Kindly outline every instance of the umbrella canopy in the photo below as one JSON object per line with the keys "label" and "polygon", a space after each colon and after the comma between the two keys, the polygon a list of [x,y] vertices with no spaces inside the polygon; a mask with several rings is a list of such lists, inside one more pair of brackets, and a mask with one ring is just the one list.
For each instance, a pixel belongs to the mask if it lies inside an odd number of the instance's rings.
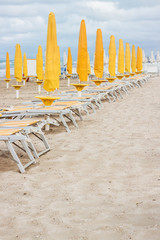
{"label": "umbrella canopy", "polygon": [[24,53],[23,64],[23,71],[24,77],[27,77],[28,76],[27,65],[27,60],[26,53]]}
{"label": "umbrella canopy", "polygon": [[88,51],[88,75],[92,74],[91,73],[90,58],[89,53]]}
{"label": "umbrella canopy", "polygon": [[121,39],[119,39],[119,44],[118,59],[118,72],[122,74],[124,73],[124,53],[123,40]]}
{"label": "umbrella canopy", "polygon": [[131,61],[130,52],[130,48],[129,43],[126,43],[125,57],[125,72],[128,72],[129,74],[130,70],[130,59]]}
{"label": "umbrella canopy", "polygon": [[95,54],[94,67],[94,72],[96,77],[98,78],[102,78],[103,74],[104,64],[104,51],[103,46],[102,33],[101,29],[97,29],[96,38]]}
{"label": "umbrella canopy", "polygon": [[68,54],[67,65],[67,72],[70,74],[72,74],[72,60],[71,49],[69,46],[68,50]]}
{"label": "umbrella canopy", "polygon": [[136,73],[136,58],[135,47],[136,46],[132,45],[132,53],[131,66],[133,74],[135,71]]}
{"label": "umbrella canopy", "polygon": [[[59,74],[59,78],[61,74],[61,68],[60,55],[60,49],[58,45],[57,47],[57,49],[58,53],[57,51],[58,59],[58,64]],[[57,81],[57,88],[59,88],[59,81]]]}
{"label": "umbrella canopy", "polygon": [[110,38],[109,51],[109,72],[111,76],[115,76],[115,72],[116,56],[116,51],[115,38],[112,34]]}
{"label": "umbrella canopy", "polygon": [[43,76],[44,78],[43,73],[43,57],[42,52],[42,48],[39,44],[38,49],[38,51],[36,59],[36,69],[37,77],[39,80],[43,80]]}
{"label": "umbrella canopy", "polygon": [[44,89],[49,92],[52,91],[54,91],[59,85],[59,72],[60,74],[59,58],[57,42],[56,23],[55,17],[54,13],[51,12],[49,15],[48,22],[47,38],[46,51],[46,55],[45,72]]}
{"label": "umbrella canopy", "polygon": [[9,54],[7,51],[6,56],[6,78],[9,79],[10,79],[10,63],[9,58]]}
{"label": "umbrella canopy", "polygon": [[83,21],[82,19],[81,23],[79,35],[78,51],[77,64],[77,73],[79,77],[80,81],[87,81],[88,73],[88,57],[87,44],[87,40],[86,27],[84,19]]}
{"label": "umbrella canopy", "polygon": [[137,71],[142,71],[142,66],[143,68],[142,63],[143,59],[142,52],[142,48],[138,47],[137,50],[137,66],[136,64]]}
{"label": "umbrella canopy", "polygon": [[22,80],[22,56],[20,44],[16,44],[15,58],[14,63],[14,77],[16,78],[17,82],[21,82]]}

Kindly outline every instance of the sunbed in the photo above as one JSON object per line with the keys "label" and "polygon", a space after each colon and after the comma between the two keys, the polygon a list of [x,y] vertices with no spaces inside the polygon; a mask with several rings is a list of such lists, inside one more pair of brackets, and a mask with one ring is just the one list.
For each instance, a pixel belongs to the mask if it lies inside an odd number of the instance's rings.
{"label": "sunbed", "polygon": [[[21,173],[24,173],[26,168],[32,164],[35,163],[35,160],[31,152],[27,143],[27,138],[21,133],[22,129],[21,128],[13,129],[9,129],[5,128],[7,129],[0,129],[0,141],[4,141],[5,142],[7,147],[11,154],[13,159],[16,163]],[[29,162],[24,165],[22,165],[22,163],[16,152],[14,148],[15,143],[17,147],[17,142],[21,144],[21,147],[19,146],[27,155],[29,159]]]}
{"label": "sunbed", "polygon": [[[45,136],[43,132],[42,133],[42,129],[45,125],[47,123],[43,120],[28,120],[24,119],[26,120],[21,120],[17,121],[13,120],[5,121],[0,123],[0,129],[12,129],[21,128],[21,134],[23,134],[26,138],[29,146],[35,157],[36,158],[49,151],[50,149],[49,145]],[[43,142],[45,149],[43,150],[37,151],[30,136],[30,135],[34,135],[36,138],[36,140],[41,140],[39,141]]]}
{"label": "sunbed", "polygon": [[[40,105],[41,106],[26,106],[22,105],[22,106],[15,107],[12,109],[8,111],[1,111],[2,117],[4,118],[8,118],[10,117],[14,119],[18,118],[19,119],[23,119],[24,117],[37,116],[44,116],[44,117],[46,121],[46,125],[52,124],[53,125],[59,126],[59,120],[55,117],[58,116],[60,117],[62,123],[68,132],[70,132],[70,130],[66,122],[64,117],[65,117],[71,120],[75,127],[78,127],[76,122],[72,114],[72,111],[66,107],[57,106],[53,107],[44,107]],[[53,117],[52,119],[48,116],[52,116]]]}

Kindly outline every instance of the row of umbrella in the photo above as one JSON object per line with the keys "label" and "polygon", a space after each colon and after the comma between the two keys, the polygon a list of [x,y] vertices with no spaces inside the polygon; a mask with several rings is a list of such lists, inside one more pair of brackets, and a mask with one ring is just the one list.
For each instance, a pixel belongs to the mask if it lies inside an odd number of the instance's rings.
{"label": "row of umbrella", "polygon": [[[46,48],[45,73],[45,75],[43,69],[43,63],[42,48],[40,45],[38,48],[38,52],[36,57],[37,63],[36,68],[37,78],[40,80],[44,80],[44,89],[48,92],[54,91],[55,89],[59,88],[59,77],[61,73],[60,64],[60,51],[57,42],[56,21],[54,13],[50,12],[48,19],[47,41]],[[130,72],[132,67],[132,72],[142,71],[142,49],[138,47],[137,52],[137,57],[136,59],[135,47],[133,44],[132,49],[132,57],[131,59],[130,48],[129,43],[126,43],[126,49],[124,55],[124,48],[122,39],[119,40],[118,61],[118,70],[119,74],[124,74],[124,72]],[[77,66],[77,73],[81,82],[87,82],[88,76],[91,72],[90,61],[89,54],[87,48],[87,37],[85,21],[82,19],[80,27],[78,47]],[[103,77],[104,65],[104,51],[103,44],[102,33],[101,29],[97,29],[96,36],[96,41],[94,61],[94,72],[96,77],[100,79]],[[109,72],[111,77],[114,77],[116,74],[116,48],[115,39],[113,35],[110,37],[109,52]],[[19,44],[16,45],[14,68],[14,76],[18,82],[22,82],[22,56],[21,49]],[[68,48],[67,71],[70,76],[72,73],[72,61],[71,48]],[[24,54],[23,63],[23,76],[26,77],[28,76],[27,71],[27,59],[26,54]],[[6,78],[10,78],[9,58],[9,54],[7,52],[6,59]]]}

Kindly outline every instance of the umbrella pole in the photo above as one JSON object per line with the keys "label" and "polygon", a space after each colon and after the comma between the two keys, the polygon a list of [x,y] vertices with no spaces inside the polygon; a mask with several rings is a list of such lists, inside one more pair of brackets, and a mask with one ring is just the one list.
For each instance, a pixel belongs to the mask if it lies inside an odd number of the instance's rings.
{"label": "umbrella pole", "polygon": [[25,85],[25,80],[23,80],[23,85]]}
{"label": "umbrella pole", "polygon": [[38,85],[38,92],[40,95],[41,91],[41,85]]}
{"label": "umbrella pole", "polygon": [[6,87],[8,90],[9,86],[9,82],[6,83]]}
{"label": "umbrella pole", "polygon": [[48,123],[49,117],[50,116],[46,115],[44,117],[46,121],[45,127],[45,131],[49,131],[50,129],[50,124]]}
{"label": "umbrella pole", "polygon": [[68,88],[70,85],[70,78],[68,78]]}
{"label": "umbrella pole", "polygon": [[19,96],[19,90],[16,90],[16,97],[18,100]]}
{"label": "umbrella pole", "polygon": [[82,96],[82,92],[80,91],[78,91],[78,97],[81,97]]}

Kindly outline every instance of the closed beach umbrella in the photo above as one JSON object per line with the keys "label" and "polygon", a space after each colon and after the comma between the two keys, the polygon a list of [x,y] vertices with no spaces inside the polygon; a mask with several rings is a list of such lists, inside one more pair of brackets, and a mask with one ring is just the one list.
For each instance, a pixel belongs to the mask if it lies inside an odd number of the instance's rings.
{"label": "closed beach umbrella", "polygon": [[79,37],[78,49],[77,66],[77,73],[79,77],[80,81],[87,81],[88,73],[88,57],[87,44],[87,40],[86,27],[85,22],[83,19],[81,22]]}
{"label": "closed beach umbrella", "polygon": [[141,47],[140,49],[140,71],[142,71],[143,67],[143,51]]}
{"label": "closed beach umbrella", "polygon": [[[58,59],[58,64],[59,74],[59,78],[61,74],[61,69],[60,56],[60,49],[58,45],[57,47],[57,49],[58,53],[57,51]],[[59,81],[57,81],[57,87],[55,88],[59,88]]]}
{"label": "closed beach umbrella", "polygon": [[94,72],[96,77],[98,78],[102,78],[103,74],[104,64],[104,51],[103,46],[102,33],[101,29],[97,29],[96,38],[95,54],[94,67]]}
{"label": "closed beach umbrella", "polygon": [[9,58],[9,54],[7,51],[6,56],[6,78],[9,79],[10,79],[10,63]]}
{"label": "closed beach umbrella", "polygon": [[118,60],[118,72],[122,74],[124,73],[124,53],[123,40],[121,39],[119,39],[119,45]]}
{"label": "closed beach umbrella", "polygon": [[68,50],[68,54],[67,63],[67,72],[70,74],[72,74],[72,60],[71,49],[69,46]]}
{"label": "closed beach umbrella", "polygon": [[39,80],[43,80],[43,59],[42,48],[39,44],[38,49],[38,51],[36,59],[36,67],[37,77]]}
{"label": "closed beach umbrella", "polygon": [[139,46],[137,49],[137,63],[136,68],[137,66],[137,71],[142,71],[142,60],[143,62],[142,50]]}
{"label": "closed beach umbrella", "polygon": [[26,53],[24,53],[23,64],[23,71],[24,77],[27,77],[28,75],[27,64],[27,60]]}
{"label": "closed beach umbrella", "polygon": [[130,59],[131,61],[130,52],[130,48],[129,43],[126,43],[125,57],[125,72],[128,72],[129,74],[130,70]]}
{"label": "closed beach umbrella", "polygon": [[88,51],[88,75],[92,74],[91,73],[90,58],[89,53]]}
{"label": "closed beach umbrella", "polygon": [[116,51],[115,38],[112,34],[110,38],[109,51],[109,72],[111,76],[115,76],[115,72],[116,56]]}
{"label": "closed beach umbrella", "polygon": [[49,15],[48,22],[47,40],[46,51],[46,55],[45,72],[44,89],[49,92],[52,91],[54,91],[59,85],[59,72],[60,74],[59,65],[58,49],[57,42],[56,23],[55,17],[54,13],[51,12]]}
{"label": "closed beach umbrella", "polygon": [[136,71],[136,58],[135,47],[136,46],[132,45],[132,57],[131,64],[132,72],[135,73]]}
{"label": "closed beach umbrella", "polygon": [[22,80],[22,56],[20,44],[16,44],[15,58],[14,63],[14,77],[16,78],[17,82],[21,82]]}

